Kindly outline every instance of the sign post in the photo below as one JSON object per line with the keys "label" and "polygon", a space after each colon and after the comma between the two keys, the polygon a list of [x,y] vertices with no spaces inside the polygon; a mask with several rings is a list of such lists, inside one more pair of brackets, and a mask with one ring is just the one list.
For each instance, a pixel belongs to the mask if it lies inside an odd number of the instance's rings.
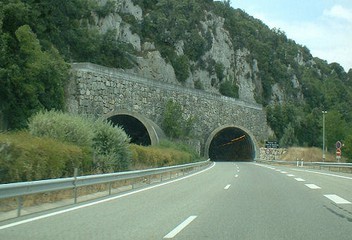
{"label": "sign post", "polygon": [[339,163],[340,162],[342,151],[341,152],[342,143],[339,141],[337,141],[336,144],[336,159]]}

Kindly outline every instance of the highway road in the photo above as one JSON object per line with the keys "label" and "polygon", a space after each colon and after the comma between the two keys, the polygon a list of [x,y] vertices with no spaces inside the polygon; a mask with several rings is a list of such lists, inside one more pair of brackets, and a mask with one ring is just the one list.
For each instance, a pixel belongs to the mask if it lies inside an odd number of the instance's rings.
{"label": "highway road", "polygon": [[209,239],[220,240],[225,239],[278,240],[289,239],[339,239],[352,239],[352,175],[278,166],[273,166],[248,162],[218,162],[201,172],[172,181],[125,193],[112,197],[49,212],[24,217],[0,223],[0,239],[13,240],[46,240],[79,239],[86,240],[97,239],[102,240],[131,239],[135,240],[156,239],[200,240]]}

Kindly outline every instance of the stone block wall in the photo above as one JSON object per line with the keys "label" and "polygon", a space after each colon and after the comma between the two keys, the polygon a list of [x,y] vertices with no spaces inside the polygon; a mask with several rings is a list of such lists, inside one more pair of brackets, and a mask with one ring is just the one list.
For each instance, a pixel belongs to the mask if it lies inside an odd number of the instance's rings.
{"label": "stone block wall", "polygon": [[72,65],[71,78],[70,85],[67,92],[67,107],[70,112],[99,116],[105,115],[114,111],[125,110],[138,113],[143,115],[160,126],[165,105],[170,99],[180,104],[185,118],[195,116],[197,120],[195,125],[194,134],[200,141],[202,146],[212,131],[220,126],[231,125],[241,128],[245,131],[250,133],[256,138],[255,141],[262,141],[266,139],[268,134],[268,130],[265,111],[260,105],[248,103],[231,98],[195,89],[187,88],[176,85],[143,78],[133,75],[124,73],[123,70],[112,69],[89,63],[77,63]]}

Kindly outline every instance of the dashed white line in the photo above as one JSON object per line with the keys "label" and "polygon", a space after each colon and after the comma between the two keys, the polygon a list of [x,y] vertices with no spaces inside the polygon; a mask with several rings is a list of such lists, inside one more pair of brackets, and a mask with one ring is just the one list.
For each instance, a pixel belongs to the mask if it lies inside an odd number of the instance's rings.
{"label": "dashed white line", "polygon": [[334,194],[328,194],[324,195],[324,196],[337,204],[351,204],[351,202],[349,202],[349,201],[342,198]]}
{"label": "dashed white line", "polygon": [[296,181],[300,182],[304,182],[305,180],[301,178],[295,178]]}
{"label": "dashed white line", "polygon": [[291,174],[287,174],[288,177],[294,177],[296,175]]}
{"label": "dashed white line", "polygon": [[226,185],[224,189],[227,190],[230,188],[231,184],[227,184],[229,185]]}
{"label": "dashed white line", "polygon": [[322,188],[314,184],[305,184],[308,188],[313,189],[320,189]]}
{"label": "dashed white line", "polygon": [[238,178],[239,175],[238,176],[236,173],[235,178]]}
{"label": "dashed white line", "polygon": [[164,235],[164,239],[169,239],[173,238],[186,227],[195,219],[198,217],[196,216],[191,216],[188,218],[174,229],[169,233],[165,236]]}
{"label": "dashed white line", "polygon": [[283,174],[287,174],[287,172],[283,171],[280,172]]}

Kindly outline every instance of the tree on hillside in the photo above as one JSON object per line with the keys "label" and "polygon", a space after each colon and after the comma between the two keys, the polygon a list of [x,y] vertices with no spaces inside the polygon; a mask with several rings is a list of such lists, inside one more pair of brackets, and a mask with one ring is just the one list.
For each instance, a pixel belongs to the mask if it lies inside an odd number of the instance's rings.
{"label": "tree on hillside", "polygon": [[[40,43],[36,36],[27,24],[18,28],[15,32],[15,36],[13,37],[6,33],[2,34],[2,41],[5,46],[5,51],[6,61],[2,62],[0,66],[1,83],[3,91],[1,95],[2,99],[5,103],[2,107],[3,113],[10,128],[20,128],[26,126],[28,118],[37,111],[43,109],[64,109],[64,89],[68,76],[68,66],[54,47],[47,51],[42,51]],[[15,43],[18,47],[16,52],[11,51],[8,47]]]}
{"label": "tree on hillside", "polygon": [[195,117],[189,117],[187,120],[182,114],[182,108],[180,104],[171,100],[170,100],[166,103],[165,108],[163,114],[162,128],[167,136],[173,139],[180,139],[190,137],[192,134],[192,129],[195,121]]}
{"label": "tree on hillside", "polygon": [[326,139],[326,145],[328,149],[333,150],[335,149],[335,143],[338,141],[342,141],[346,138],[349,131],[348,126],[343,118],[342,114],[335,110],[332,110],[327,112],[325,121]]}

